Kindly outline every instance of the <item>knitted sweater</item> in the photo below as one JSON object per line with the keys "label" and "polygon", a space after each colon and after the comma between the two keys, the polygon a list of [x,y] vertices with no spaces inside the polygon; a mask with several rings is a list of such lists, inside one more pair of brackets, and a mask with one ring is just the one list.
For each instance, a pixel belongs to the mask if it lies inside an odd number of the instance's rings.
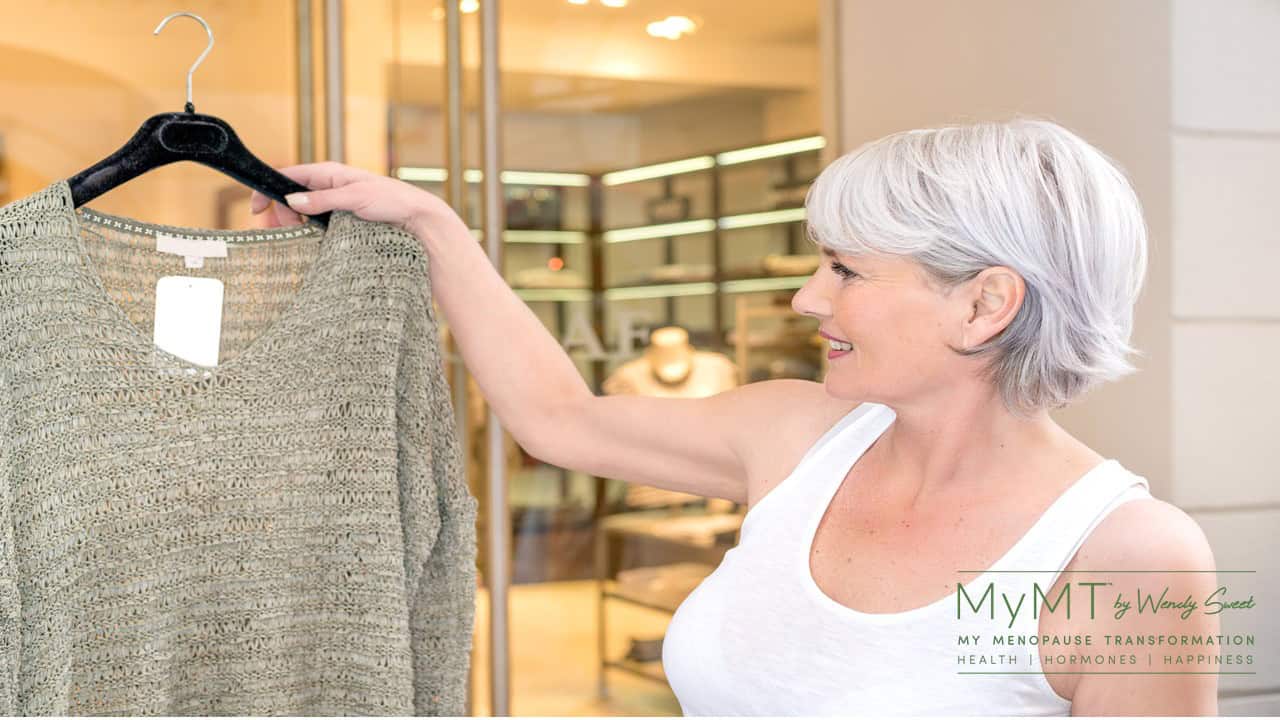
{"label": "knitted sweater", "polygon": [[[476,502],[465,482],[431,300],[426,252],[411,234],[340,211],[329,226],[228,232],[158,226],[73,207],[68,185],[62,181],[0,209],[0,714],[415,715],[464,713],[474,615]],[[153,344],[151,332],[156,282],[163,275],[213,276],[226,284],[220,357],[215,367],[197,366]],[[229,255],[188,270],[181,256],[156,251],[156,231],[227,242]]]}

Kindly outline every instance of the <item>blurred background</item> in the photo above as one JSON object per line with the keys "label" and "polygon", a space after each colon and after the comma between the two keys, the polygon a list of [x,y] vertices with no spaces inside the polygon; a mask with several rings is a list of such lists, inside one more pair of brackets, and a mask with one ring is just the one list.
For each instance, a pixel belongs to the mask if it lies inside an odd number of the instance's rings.
{"label": "blurred background", "polygon": [[[1261,607],[1278,593],[1273,529],[1280,518],[1280,375],[1280,292],[1272,276],[1280,258],[1280,182],[1272,171],[1280,162],[1280,3],[1276,0],[970,0],[505,0],[496,4],[497,52],[481,53],[481,0],[457,2],[459,61],[447,62],[448,10],[442,0],[0,0],[0,205],[77,173],[117,149],[150,114],[182,109],[186,72],[207,41],[198,23],[180,19],[153,37],[162,17],[179,9],[200,14],[211,26],[217,43],[193,77],[195,109],[230,121],[251,151],[275,166],[330,158],[406,180],[447,197],[452,136],[464,182],[452,200],[482,241],[482,68],[496,56],[500,201],[505,225],[496,259],[509,282],[570,352],[596,392],[697,397],[773,377],[822,378],[826,358],[813,321],[789,312],[790,297],[819,262],[803,233],[804,189],[830,159],[890,132],[944,123],[1032,115],[1060,122],[1119,161],[1138,190],[1150,230],[1150,266],[1136,321],[1139,374],[1097,390],[1054,417],[1083,442],[1149,479],[1153,494],[1187,510],[1208,533],[1220,569],[1256,570],[1233,582],[1232,594],[1254,592]],[[531,458],[509,438],[499,454],[487,448],[485,404],[454,355],[448,367],[472,491],[482,500],[479,594],[471,695],[473,715],[679,715],[661,669],[661,640],[672,611],[735,542],[743,507],[566,471]],[[157,223],[218,228],[252,227],[247,188],[196,164],[179,164],[148,173],[93,202],[101,210]],[[1278,619],[1260,612],[1222,619],[1223,631],[1255,633],[1255,675],[1221,678],[1222,713],[1280,714]],[[508,489],[494,518],[486,491],[496,481]],[[461,122],[449,124],[448,98],[457,98]],[[491,549],[492,526],[508,541]]]}

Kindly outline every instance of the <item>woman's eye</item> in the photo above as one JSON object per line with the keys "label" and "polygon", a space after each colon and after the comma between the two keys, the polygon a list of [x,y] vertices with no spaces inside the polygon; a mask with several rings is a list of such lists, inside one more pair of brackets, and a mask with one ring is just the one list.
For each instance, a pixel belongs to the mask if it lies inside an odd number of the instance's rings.
{"label": "woman's eye", "polygon": [[856,276],[856,273],[839,262],[833,262],[831,265],[832,270],[841,277],[847,279]]}

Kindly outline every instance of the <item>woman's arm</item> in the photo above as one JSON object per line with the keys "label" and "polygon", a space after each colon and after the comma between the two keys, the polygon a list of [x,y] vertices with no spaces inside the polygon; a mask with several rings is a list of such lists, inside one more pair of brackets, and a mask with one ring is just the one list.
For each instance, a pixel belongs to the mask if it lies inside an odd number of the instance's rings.
{"label": "woman's arm", "polygon": [[[287,168],[282,171],[314,191],[289,198],[292,208],[307,213],[346,209],[365,219],[395,224],[419,237],[427,251],[432,294],[448,322],[465,364],[503,425],[530,454],[558,466],[662,488],[746,502],[747,469],[762,437],[777,435],[784,408],[814,396],[813,383],[782,381],[752,384],[705,399],[663,399],[640,396],[595,396],[568,355],[535,315],[506,283],[458,216],[438,197],[402,182],[331,162]],[[274,210],[275,222],[287,225],[299,221],[286,207]],[[255,195],[252,209],[261,213],[270,203]]]}
{"label": "woman's arm", "polygon": [[433,293],[450,326],[465,363],[504,426],[529,453],[551,464],[595,475],[703,496],[726,498],[741,503],[748,502],[748,468],[756,467],[755,451],[777,452],[796,425],[786,414],[789,408],[803,407],[805,420],[816,416],[825,393],[821,384],[798,380],[781,380],[747,385],[704,398],[659,398],[633,395],[595,396],[561,345],[503,279],[458,217],[451,210],[447,214],[431,211],[409,224],[428,249]]}

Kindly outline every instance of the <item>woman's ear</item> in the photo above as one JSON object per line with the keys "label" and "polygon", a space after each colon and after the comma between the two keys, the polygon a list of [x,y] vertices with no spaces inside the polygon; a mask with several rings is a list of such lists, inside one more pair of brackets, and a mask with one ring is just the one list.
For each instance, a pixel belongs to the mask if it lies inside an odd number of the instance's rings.
{"label": "woman's ear", "polygon": [[998,266],[985,269],[967,283],[967,291],[958,294],[957,300],[966,303],[967,313],[962,332],[963,347],[967,349],[984,343],[1001,332],[1012,322],[1021,306],[1025,293],[1025,282],[1019,274],[1007,267]]}

